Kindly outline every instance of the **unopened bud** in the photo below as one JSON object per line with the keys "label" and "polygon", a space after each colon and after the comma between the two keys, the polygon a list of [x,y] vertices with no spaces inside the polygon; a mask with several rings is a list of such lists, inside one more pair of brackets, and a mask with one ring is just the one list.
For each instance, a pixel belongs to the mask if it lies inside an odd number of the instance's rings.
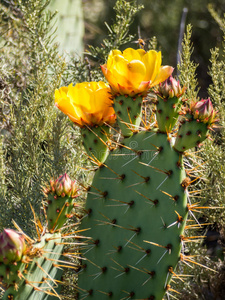
{"label": "unopened bud", "polygon": [[207,99],[203,99],[197,102],[192,101],[190,107],[192,113],[195,119],[197,119],[201,121],[210,125],[211,124],[217,121],[216,119],[216,115],[217,113],[214,109],[212,103],[209,98]]}
{"label": "unopened bud", "polygon": [[75,197],[77,194],[77,188],[76,181],[71,181],[71,180],[67,174],[66,173],[63,175],[59,176],[59,178],[55,180],[50,180],[50,184],[52,192],[57,194],[57,196],[59,196],[63,197],[68,196]]}
{"label": "unopened bud", "polygon": [[12,262],[16,262],[20,261],[26,249],[26,247],[25,240],[23,235],[11,229],[4,229],[4,230],[0,235],[0,262],[3,262],[4,264],[8,264]]}
{"label": "unopened bud", "polygon": [[179,81],[178,81],[171,76],[168,79],[163,82],[159,84],[158,90],[158,94],[164,98],[171,98],[176,97],[178,98],[184,94],[185,90],[185,88],[182,88],[180,85]]}

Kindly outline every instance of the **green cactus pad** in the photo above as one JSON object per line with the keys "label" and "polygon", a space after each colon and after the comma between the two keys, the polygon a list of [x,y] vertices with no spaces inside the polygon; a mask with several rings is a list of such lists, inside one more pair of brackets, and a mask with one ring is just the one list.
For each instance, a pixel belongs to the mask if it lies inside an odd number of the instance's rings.
{"label": "green cactus pad", "polygon": [[171,132],[173,128],[176,123],[179,116],[179,112],[182,104],[181,98],[176,97],[170,98],[162,98],[158,96],[158,99],[156,107],[156,116],[159,130],[162,132]]}
{"label": "green cactus pad", "polygon": [[122,133],[125,137],[131,136],[133,132],[134,131],[139,129],[139,126],[141,122],[141,117],[142,113],[141,110],[142,102],[143,100],[141,96],[134,98],[122,95],[117,97],[114,100],[114,109],[117,116],[117,120]]}
{"label": "green cactus pad", "polygon": [[16,262],[18,263],[11,263],[7,265],[3,264],[5,263],[0,263],[0,282],[4,282],[4,284],[9,285],[19,282],[20,280],[18,277],[18,271],[19,269],[22,273],[25,268],[25,264],[21,262]]}
{"label": "green cactus pad", "polygon": [[49,194],[48,197],[47,202],[48,204],[46,208],[47,213],[48,225],[48,229],[51,231],[57,230],[64,226],[73,208],[73,203],[74,199],[72,197],[68,196],[63,196],[65,197],[55,195],[53,194]]}
{"label": "green cactus pad", "polygon": [[92,128],[85,127],[81,129],[82,138],[84,147],[87,152],[93,160],[97,160],[103,163],[106,159],[108,155],[109,151],[107,143],[109,136],[109,127],[107,126],[99,126],[95,127],[90,127]]}
{"label": "green cactus pad", "polygon": [[185,121],[183,121],[178,131],[175,142],[174,147],[177,151],[182,152],[197,146],[204,141],[207,137],[208,132],[209,132],[207,124],[194,119],[192,115],[187,114],[186,116],[185,114]]}
{"label": "green cactus pad", "polygon": [[188,212],[186,200],[187,196],[182,182],[186,177],[181,155],[173,149],[166,134],[155,131],[144,131],[124,140],[124,146],[110,153],[105,163],[96,173],[88,195],[85,209],[87,213],[81,224],[81,229],[90,228],[85,234],[93,238],[81,249],[84,257],[82,270],[79,275],[78,286],[80,292],[79,299],[105,299],[142,299],[161,300],[166,291],[171,276],[170,267],[175,268],[180,258],[181,240]]}
{"label": "green cactus pad", "polygon": [[[16,281],[17,291],[14,286],[10,286],[6,291],[3,297],[3,300],[9,300],[7,299],[18,300],[30,300],[28,299],[36,300],[51,299],[52,296],[49,294],[53,294],[53,288],[57,293],[59,290],[59,286],[57,281],[61,279],[62,273],[62,268],[55,266],[55,264],[63,264],[57,261],[62,259],[61,256],[63,250],[63,246],[60,232],[52,234],[48,233],[41,237],[41,241],[33,245],[34,255],[34,256],[30,262],[26,264],[21,262],[19,269],[22,274],[19,279],[16,271],[17,279]],[[56,299],[55,295],[53,299]]]}

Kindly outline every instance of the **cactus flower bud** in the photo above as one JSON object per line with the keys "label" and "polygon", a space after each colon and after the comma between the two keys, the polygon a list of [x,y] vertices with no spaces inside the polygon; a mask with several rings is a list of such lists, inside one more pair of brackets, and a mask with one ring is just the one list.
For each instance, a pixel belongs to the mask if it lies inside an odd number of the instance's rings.
{"label": "cactus flower bud", "polygon": [[65,174],[60,176],[56,181],[56,185],[55,183],[56,188],[56,192],[59,197],[62,193],[65,193],[65,195],[70,195],[71,189],[72,187],[71,186],[72,182],[68,175],[65,172]]}
{"label": "cactus flower bud", "polygon": [[185,88],[181,88],[179,81],[178,81],[171,76],[168,79],[163,82],[159,84],[158,93],[158,94],[164,98],[171,98],[176,97],[178,98],[184,94]]}
{"label": "cactus flower bud", "polygon": [[55,191],[58,196],[60,196],[63,192],[63,187],[62,183],[60,183],[58,179],[57,179],[55,183],[56,189]]}
{"label": "cactus flower bud", "polygon": [[10,229],[4,229],[4,230],[0,235],[0,262],[4,262],[2,263],[7,264],[14,262],[20,261],[26,249],[26,246],[24,236],[14,230]]}
{"label": "cactus flower bud", "polygon": [[212,103],[209,98],[207,99],[203,99],[197,102],[192,101],[190,108],[194,118],[199,120],[210,125],[218,120],[216,120],[216,116],[217,112],[214,109]]}
{"label": "cactus flower bud", "polygon": [[[77,196],[77,188],[76,181],[72,181],[66,173],[63,175],[59,176],[59,178],[55,180],[50,180],[50,186],[49,190],[58,196],[63,196],[61,197],[70,196],[73,198],[76,196]],[[49,194],[48,193],[44,193],[47,194]],[[45,192],[45,190],[43,191]]]}

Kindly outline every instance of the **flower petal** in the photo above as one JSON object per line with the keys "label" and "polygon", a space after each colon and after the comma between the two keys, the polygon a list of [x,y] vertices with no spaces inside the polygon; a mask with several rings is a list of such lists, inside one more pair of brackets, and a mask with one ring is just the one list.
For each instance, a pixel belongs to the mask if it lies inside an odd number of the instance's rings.
{"label": "flower petal", "polygon": [[115,122],[115,113],[112,104],[110,89],[108,85],[101,81],[99,82],[85,82],[76,84],[73,88],[72,83],[68,88],[66,87],[61,88],[55,92],[55,98],[56,106],[63,112],[75,123],[81,127],[86,126],[101,126],[104,122],[112,124]]}
{"label": "flower petal", "polygon": [[129,62],[133,60],[141,60],[144,55],[146,52],[142,49],[138,49],[136,50],[132,48],[128,48],[124,50],[122,55],[123,55],[124,58]]}
{"label": "flower petal", "polygon": [[169,66],[162,66],[162,68],[161,66],[158,74],[151,84],[151,88],[152,87],[160,83],[161,82],[165,81],[172,73],[174,69],[173,67]]}
{"label": "flower petal", "polygon": [[143,63],[145,64],[147,72],[146,70],[146,72],[145,79],[143,79],[147,81],[151,80],[152,81],[155,77],[160,67],[161,63],[161,52],[156,52],[155,50],[151,50],[146,53],[146,54],[143,58]]}
{"label": "flower petal", "polygon": [[107,64],[107,69],[111,68],[113,63],[113,60],[114,56],[118,55],[122,55],[122,52],[119,50],[111,50],[108,57]]}
{"label": "flower petal", "polygon": [[131,82],[132,82],[134,86],[138,88],[138,87],[140,84],[144,79],[146,71],[146,67],[145,67],[144,63],[139,60],[132,60],[131,62],[127,64],[128,71],[127,74],[128,78],[127,79]]}

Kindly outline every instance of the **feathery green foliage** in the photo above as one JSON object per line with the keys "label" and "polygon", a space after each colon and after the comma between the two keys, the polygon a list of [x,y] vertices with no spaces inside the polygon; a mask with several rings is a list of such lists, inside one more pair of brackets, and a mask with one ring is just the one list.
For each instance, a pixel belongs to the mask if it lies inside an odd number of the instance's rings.
{"label": "feathery green foliage", "polygon": [[192,61],[191,56],[193,52],[193,46],[191,42],[192,27],[189,23],[186,30],[186,34],[184,35],[184,39],[182,43],[182,53],[180,53],[180,64],[177,66],[180,73],[179,75],[179,79],[182,85],[186,87],[186,93],[187,99],[197,99],[197,95],[199,90],[197,87],[198,85],[198,81],[196,75],[196,70],[198,65],[194,62]]}
{"label": "feathery green foliage", "polygon": [[7,192],[1,199],[0,212],[1,216],[0,227],[9,227],[13,219],[27,231],[31,231],[31,221],[32,217],[29,202],[33,205],[34,209],[39,207],[42,198],[41,186],[50,178],[66,171],[74,175],[77,163],[77,154],[80,153],[75,144],[79,145],[79,138],[76,132],[71,129],[66,118],[55,109],[53,97],[55,89],[59,87],[62,75],[66,67],[64,59],[59,56],[57,47],[54,43],[54,35],[52,29],[55,14],[47,10],[48,1],[39,0],[35,1],[25,1],[9,2],[8,6],[0,4],[1,28],[4,34],[1,39],[0,55],[4,60],[4,66],[1,70],[1,89],[3,96],[1,100],[1,132],[4,137],[3,146],[4,156],[2,157],[5,180],[5,185]]}
{"label": "feathery green foliage", "polygon": [[[195,214],[200,223],[209,223],[209,225],[200,229],[191,231],[189,234],[193,235],[198,234],[206,235],[206,238],[201,247],[197,244],[192,244],[186,249],[190,254],[199,256],[199,263],[218,272],[217,274],[208,269],[198,266],[192,269],[185,267],[185,271],[193,275],[185,284],[185,289],[179,288],[182,292],[180,299],[184,300],[211,299],[218,299],[223,298],[224,292],[224,253],[225,211],[224,207],[225,181],[225,171],[224,167],[225,155],[224,147],[225,143],[224,135],[225,109],[224,102],[225,96],[224,92],[225,86],[224,80],[225,76],[225,43],[225,34],[222,45],[211,50],[211,55],[209,73],[212,82],[208,88],[208,94],[215,107],[219,112],[219,122],[218,127],[211,132],[212,141],[207,141],[204,145],[202,150],[194,160],[197,167],[203,169],[205,174],[204,178],[196,184],[196,190],[202,189],[201,193],[196,191],[195,195],[201,206],[218,208],[216,209],[204,209],[204,215],[198,212]],[[225,33],[225,18],[220,16],[221,14],[215,11],[214,7],[210,4],[209,11],[218,24],[223,32]],[[213,238],[213,242],[209,241]]]}

